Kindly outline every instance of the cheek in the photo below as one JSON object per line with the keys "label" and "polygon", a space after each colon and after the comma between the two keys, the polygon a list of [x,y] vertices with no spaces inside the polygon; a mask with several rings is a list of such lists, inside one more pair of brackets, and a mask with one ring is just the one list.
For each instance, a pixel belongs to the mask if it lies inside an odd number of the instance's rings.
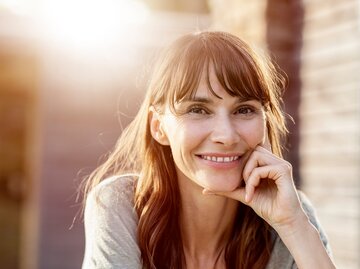
{"label": "cheek", "polygon": [[198,129],[191,126],[190,127],[187,123],[175,118],[176,117],[172,117],[164,121],[164,127],[165,133],[168,139],[170,146],[171,147],[173,152],[177,151],[181,148],[187,148],[192,141],[194,141],[194,137],[196,137],[196,130]]}
{"label": "cheek", "polygon": [[260,121],[260,119],[255,121],[250,121],[240,127],[241,128],[240,133],[242,137],[247,143],[251,148],[253,148],[260,144],[263,144],[265,140],[266,134],[266,126],[265,121],[261,119]]}
{"label": "cheek", "polygon": [[178,130],[180,130],[182,129],[181,122],[176,119],[176,118],[172,116],[168,116],[163,118],[162,125],[164,131],[171,145],[174,139],[176,139],[176,135],[178,134]]}
{"label": "cheek", "polygon": [[206,130],[200,126],[195,124],[190,124],[188,123],[186,124],[183,123],[173,127],[169,132],[170,136],[171,136],[170,140],[170,144],[173,149],[177,148],[177,149],[181,148],[181,151],[186,151],[182,153],[186,153],[190,152],[195,148],[203,141],[206,136]]}
{"label": "cheek", "polygon": [[[176,124],[172,124],[170,128],[167,129],[168,138],[173,156],[176,167],[181,170],[185,174],[187,174],[187,170],[191,167],[192,159],[196,153],[196,151],[202,143],[206,137],[206,129],[198,124],[194,124],[187,122],[179,122]],[[166,127],[170,127],[169,125]]]}

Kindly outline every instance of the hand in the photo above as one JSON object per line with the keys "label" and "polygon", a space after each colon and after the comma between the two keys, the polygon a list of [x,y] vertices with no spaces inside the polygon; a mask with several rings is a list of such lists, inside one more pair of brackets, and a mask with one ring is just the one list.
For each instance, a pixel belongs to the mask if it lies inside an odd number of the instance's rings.
{"label": "hand", "polygon": [[278,233],[280,237],[289,250],[299,268],[327,268],[332,269],[336,268],[324,246],[315,227],[309,222],[305,212],[303,210],[293,181],[291,164],[273,154],[269,146],[267,150],[264,146],[258,146],[251,152],[243,170],[243,176],[245,183],[245,187],[229,192],[216,192],[204,190],[203,194],[214,194],[223,196],[237,200],[251,207],[255,212],[272,226]]}
{"label": "hand", "polygon": [[214,194],[223,196],[237,200],[251,207],[255,212],[272,226],[276,230],[284,228],[287,229],[295,224],[297,220],[304,219],[305,212],[302,209],[292,177],[292,168],[291,164],[275,155],[269,150],[259,144],[251,153],[243,170],[243,176],[245,183],[245,187],[229,192],[217,192],[206,190],[203,191],[204,194]]}

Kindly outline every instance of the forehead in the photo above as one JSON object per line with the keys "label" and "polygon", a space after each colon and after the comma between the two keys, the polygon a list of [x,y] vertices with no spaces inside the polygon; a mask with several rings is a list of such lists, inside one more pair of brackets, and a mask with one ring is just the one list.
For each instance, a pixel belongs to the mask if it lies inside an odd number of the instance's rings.
{"label": "forehead", "polygon": [[224,87],[228,87],[225,77],[225,82],[221,83],[217,75],[213,64],[210,64],[208,68],[204,68],[200,76],[199,82],[197,87],[191,96],[186,96],[188,97],[184,99],[189,99],[193,100],[195,99],[199,100],[199,98],[214,99],[212,98],[219,99],[223,99],[228,97],[232,97],[235,99],[243,101],[249,100],[254,98],[246,98],[241,94],[237,94],[228,90]]}

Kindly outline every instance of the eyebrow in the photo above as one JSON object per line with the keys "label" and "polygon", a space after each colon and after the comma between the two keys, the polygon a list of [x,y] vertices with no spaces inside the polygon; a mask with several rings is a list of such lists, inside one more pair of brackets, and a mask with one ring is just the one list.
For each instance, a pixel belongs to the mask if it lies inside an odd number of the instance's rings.
{"label": "eyebrow", "polygon": [[196,97],[195,95],[195,97],[183,100],[185,101],[183,102],[195,102],[209,104],[214,102],[210,99],[205,97]]}

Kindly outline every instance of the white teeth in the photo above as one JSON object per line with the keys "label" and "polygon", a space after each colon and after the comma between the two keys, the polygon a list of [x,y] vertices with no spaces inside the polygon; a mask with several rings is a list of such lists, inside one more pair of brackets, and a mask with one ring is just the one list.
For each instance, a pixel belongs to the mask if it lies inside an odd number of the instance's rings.
{"label": "white teeth", "polygon": [[202,155],[201,157],[206,160],[216,162],[222,163],[231,162],[235,160],[237,160],[241,157],[237,156],[225,157],[220,157],[210,156]]}

